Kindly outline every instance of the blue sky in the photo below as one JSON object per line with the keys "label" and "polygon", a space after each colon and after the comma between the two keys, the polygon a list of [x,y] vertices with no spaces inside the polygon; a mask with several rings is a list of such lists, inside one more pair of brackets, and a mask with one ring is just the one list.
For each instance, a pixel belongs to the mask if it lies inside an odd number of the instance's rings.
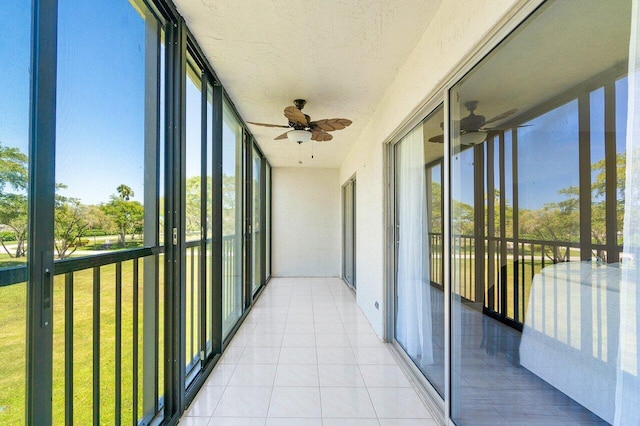
{"label": "blue sky", "polygon": [[[66,195],[76,197],[88,204],[106,202],[117,186],[123,183],[132,187],[138,200],[142,202],[144,151],[144,90],[145,22],[126,0],[93,0],[79,2],[60,0],[59,12],[56,181],[68,185]],[[519,179],[521,208],[537,208],[546,203],[562,200],[557,190],[578,184],[577,140],[577,102],[571,102],[530,122],[532,126],[519,129]],[[11,58],[11,64],[0,67],[0,96],[12,102],[0,102],[0,140],[4,145],[18,147],[24,152],[28,151],[30,0],[4,1],[0,15],[0,57]],[[200,95],[195,85],[187,83],[187,176],[199,175],[199,115],[190,113],[199,110]],[[458,198],[465,202],[472,201],[472,168],[473,159],[470,150],[459,155],[453,163],[453,170],[460,182]],[[602,120],[602,94],[595,91],[592,95],[592,163],[604,156]],[[626,121],[626,78],[616,83],[618,152],[623,152]],[[235,153],[228,145],[224,150],[224,174],[234,174]],[[225,124],[223,134],[225,140],[234,140],[233,131]],[[508,176],[506,185],[511,188],[512,182]]]}
{"label": "blue sky", "polygon": [[[136,195],[134,199],[142,201],[144,178],[144,95],[145,22],[126,0],[97,0],[77,2],[60,0],[59,7],[56,181],[69,186],[63,194],[81,199],[84,204],[106,203],[122,182],[132,187]],[[0,57],[11,58],[11,63],[0,67],[0,97],[11,102],[0,102],[0,141],[5,146],[16,147],[28,154],[31,0],[3,2],[0,15]],[[188,79],[187,88],[187,176],[200,175],[199,162],[200,119],[198,114],[200,106],[199,89]],[[224,153],[225,173],[234,174],[235,151],[227,149]],[[233,131],[224,125],[224,137],[233,139]]]}
{"label": "blue sky", "polygon": [[[537,209],[548,203],[557,202],[566,199],[566,195],[558,194],[559,190],[579,185],[578,138],[578,101],[574,100],[528,122],[529,127],[518,128],[518,170],[519,208],[524,209]],[[452,162],[454,198],[473,205],[473,162],[473,150],[467,150],[455,156]],[[600,88],[590,94],[591,119],[591,164],[604,158],[604,89]],[[627,77],[616,81],[616,152],[626,152]],[[507,161],[505,173],[506,198],[509,204],[513,206],[513,182],[510,158],[512,157],[511,142],[511,132],[505,132],[505,157]],[[495,186],[499,188],[498,152],[496,148]],[[592,179],[596,178],[593,172]]]}
{"label": "blue sky", "polygon": [[126,0],[110,1],[95,0],[78,2],[65,0],[59,2],[57,120],[56,181],[68,185],[66,195],[80,198],[83,203],[94,204],[109,201],[109,195],[116,193],[116,187],[121,184],[129,185],[135,192],[135,199],[142,200],[143,191],[144,139],[144,92],[145,22]]}
{"label": "blue sky", "polygon": [[0,8],[0,58],[4,58],[0,68],[0,115],[0,141],[3,146],[17,147],[24,153],[28,153],[29,107],[30,51],[31,0],[3,1]]}

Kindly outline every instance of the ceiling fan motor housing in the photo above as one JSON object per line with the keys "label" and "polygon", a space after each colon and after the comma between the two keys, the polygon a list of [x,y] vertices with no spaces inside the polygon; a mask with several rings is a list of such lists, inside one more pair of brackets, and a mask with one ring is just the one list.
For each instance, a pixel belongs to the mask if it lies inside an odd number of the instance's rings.
{"label": "ceiling fan motor housing", "polygon": [[460,121],[460,129],[464,131],[470,132],[477,131],[485,124],[485,117],[481,115],[475,115],[472,110],[467,117],[462,118]]}

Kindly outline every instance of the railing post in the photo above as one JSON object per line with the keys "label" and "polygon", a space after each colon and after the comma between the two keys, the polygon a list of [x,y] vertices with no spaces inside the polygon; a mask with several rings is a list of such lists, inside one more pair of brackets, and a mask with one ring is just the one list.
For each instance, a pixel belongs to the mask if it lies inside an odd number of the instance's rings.
{"label": "railing post", "polygon": [[56,0],[34,0],[32,5],[30,84],[29,162],[28,193],[28,251],[27,318],[25,419],[27,424],[52,424],[53,326],[53,249],[55,189],[56,95],[57,67],[57,43],[58,5]]}
{"label": "railing post", "polygon": [[65,424],[73,424],[74,401],[73,398],[73,384],[74,378],[73,372],[74,328],[74,317],[73,313],[74,299],[74,272],[65,273],[65,351]]}

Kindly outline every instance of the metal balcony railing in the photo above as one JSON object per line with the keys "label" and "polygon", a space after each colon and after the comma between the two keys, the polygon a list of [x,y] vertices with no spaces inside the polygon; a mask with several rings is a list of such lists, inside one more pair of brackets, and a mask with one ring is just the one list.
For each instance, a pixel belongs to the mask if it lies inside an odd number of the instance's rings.
{"label": "metal balcony railing", "polygon": [[[160,354],[163,350],[163,269],[162,265],[163,249],[159,247],[113,252],[86,257],[55,261],[53,329],[54,338],[53,417],[56,423],[98,424],[105,421],[118,424],[146,423],[162,409],[163,379]],[[27,266],[17,266],[0,270],[0,298],[3,290],[9,286],[26,286]],[[24,335],[22,340],[13,343],[24,347],[25,341]]]}
{"label": "metal balcony railing", "polygon": [[[508,324],[521,330],[523,324],[531,286],[534,277],[546,266],[556,263],[580,260],[580,244],[575,242],[549,241],[526,239],[515,240],[492,237],[484,239],[482,263],[477,272],[476,245],[475,236],[457,235],[451,238],[452,255],[451,262],[452,292],[471,302],[481,302],[485,312],[493,316],[507,320]],[[429,233],[429,274],[431,283],[442,288],[444,268],[442,260],[442,234]],[[623,248],[619,245],[613,259],[609,254],[605,245],[591,244],[592,256],[603,262],[616,262]],[[477,276],[482,277],[483,282],[476,285]]]}
{"label": "metal balcony railing", "polygon": [[[56,261],[54,265],[54,421],[61,423],[146,423],[160,412],[163,403],[164,303],[164,249],[160,247],[120,251]],[[200,327],[210,327],[209,320],[202,322],[200,304],[207,303],[204,295],[200,296],[202,240],[186,242],[186,340],[185,349],[187,374],[200,360]],[[222,240],[223,284],[222,316],[224,330],[229,331],[240,317],[242,309],[242,281],[238,263],[241,259],[236,235],[226,235]],[[21,265],[0,269],[0,301],[8,303],[2,290],[11,288],[26,296],[27,266]],[[7,345],[26,348],[26,323],[19,324],[25,331],[2,337]],[[211,241],[206,241],[206,255],[210,255]],[[207,316],[214,309],[220,309],[207,304]],[[207,265],[207,286],[211,280],[210,269]],[[16,411],[22,411],[25,407],[10,407]],[[15,383],[20,389],[25,383]],[[18,309],[26,310],[26,303]],[[7,337],[16,342],[6,342]],[[0,363],[0,375],[3,369]]]}
{"label": "metal balcony railing", "polygon": [[[55,262],[54,273],[54,420],[62,422],[85,422],[112,421],[118,423],[146,422],[162,409],[164,334],[164,274],[163,247],[118,251],[80,258],[72,258]],[[475,237],[461,235],[452,237],[452,292],[470,302],[481,302],[486,313],[505,319],[517,327],[523,323],[533,277],[545,266],[562,261],[580,261],[579,243],[518,239],[484,238],[482,264],[477,266]],[[186,243],[186,342],[187,366],[196,365],[200,358],[198,339],[201,322],[199,286],[202,271],[199,266],[202,247],[201,240]],[[242,281],[238,263],[242,260],[236,235],[226,235],[222,241],[223,285],[222,315],[224,328],[228,330],[233,327],[242,309]],[[429,273],[432,284],[443,287],[442,234],[429,234]],[[0,269],[0,301],[4,289],[10,286],[26,286],[27,270],[25,265]],[[608,254],[604,246],[592,245],[592,250],[606,263]],[[15,333],[15,345],[24,347],[25,339],[19,340],[20,333]],[[482,277],[483,282],[476,285],[477,277]],[[205,245],[208,254],[211,241]]]}

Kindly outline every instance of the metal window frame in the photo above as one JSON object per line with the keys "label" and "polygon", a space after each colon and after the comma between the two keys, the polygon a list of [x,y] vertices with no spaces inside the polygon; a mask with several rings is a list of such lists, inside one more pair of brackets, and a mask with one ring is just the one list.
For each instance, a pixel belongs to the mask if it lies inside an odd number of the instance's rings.
{"label": "metal window frame", "polygon": [[272,245],[271,241],[272,227],[272,179],[273,177],[272,168],[266,157],[264,158],[265,166],[265,241],[265,284],[267,284],[271,278],[272,272],[272,266],[271,262],[272,254]]}
{"label": "metal window frame", "polygon": [[[165,118],[164,129],[159,127],[159,117],[148,125],[165,134],[163,153],[156,144],[155,158],[144,161],[155,162],[155,180],[159,179],[161,167],[164,171],[164,181],[157,184],[165,187],[165,210],[164,247],[159,247],[158,228],[144,233],[153,239],[145,243],[144,253],[165,254],[165,271],[164,362],[158,364],[157,332],[158,328],[157,305],[144,312],[156,313],[153,349],[142,354],[143,358],[155,358],[143,368],[143,381],[148,384],[149,368],[164,369],[164,392],[161,417],[147,420],[153,423],[175,423],[217,361],[223,348],[221,311],[222,297],[221,229],[222,221],[222,104],[226,96],[214,73],[172,2],[161,0],[138,0],[135,7],[144,7],[160,22],[155,28],[156,33],[164,29],[165,52],[163,65],[159,53],[149,55],[147,59],[166,69],[164,81],[165,99],[163,114]],[[53,274],[71,266],[70,262],[53,263],[53,228],[55,164],[56,93],[58,0],[33,0],[32,7],[31,83],[29,181],[29,223],[30,245],[27,268],[12,268],[4,275],[17,279],[30,277],[27,298],[28,313],[27,320],[26,416],[28,424],[50,423],[52,419],[53,343],[52,316],[52,296]],[[201,195],[204,203],[212,203],[213,236],[211,265],[206,265],[204,257],[199,261],[212,270],[211,300],[213,313],[211,336],[201,335],[200,344],[212,337],[212,350],[193,385],[186,390],[182,350],[185,337],[185,286],[184,191],[181,179],[185,169],[185,84],[187,52],[191,53],[201,67],[203,89],[210,83],[213,87],[213,111],[207,112],[207,90],[203,90],[202,168],[206,177],[207,161],[213,162],[213,191],[208,195],[204,184]],[[249,140],[261,155],[262,179],[260,190],[262,227],[266,227],[266,194],[272,190],[266,186],[266,167],[272,168],[251,135],[231,100],[227,99],[243,130],[243,153],[250,155]],[[99,264],[112,263],[140,254],[140,250],[129,251],[77,263],[94,269],[94,281],[99,284]],[[262,232],[260,259],[263,271],[260,290],[246,300],[248,309],[267,282],[265,246],[271,243]],[[156,385],[151,400],[144,398],[143,407],[151,405],[159,409]],[[72,295],[73,276],[66,276],[66,295]],[[94,362],[99,363],[100,342],[94,340]],[[156,185],[155,201],[148,197],[147,203],[155,204],[154,215],[158,213],[159,204]],[[207,134],[208,112],[213,114],[210,142]],[[143,299],[158,299],[157,286],[152,293],[145,292]],[[65,410],[67,420],[73,417],[73,405],[69,404]],[[100,411],[98,404],[93,409],[94,420],[99,421]],[[69,328],[66,347],[74,342]],[[158,78],[146,84],[160,88]],[[67,312],[66,322],[74,321],[72,312]],[[65,386],[67,398],[72,394],[72,386]],[[70,354],[64,359],[67,366],[74,360]],[[172,244],[174,227],[180,237]],[[246,216],[249,205],[245,200],[242,212]],[[204,223],[207,205],[203,205],[202,218]],[[246,316],[245,310],[234,331]],[[99,314],[99,305],[94,304],[94,312]],[[248,184],[246,173],[241,179]],[[93,374],[98,378],[99,368]],[[145,339],[145,349],[150,341]]]}
{"label": "metal window frame", "polygon": [[53,270],[55,170],[57,56],[57,17],[58,7],[57,0],[34,0],[32,6],[31,67],[29,145],[28,231],[29,248],[28,253],[27,319],[26,406],[26,423],[30,425],[37,424],[50,424],[52,420],[53,347]]}
{"label": "metal window frame", "polygon": [[251,146],[251,137],[246,129],[243,127],[242,150],[242,180],[243,192],[242,197],[243,201],[242,205],[243,227],[243,253],[242,257],[243,271],[243,291],[244,311],[249,310],[253,302],[252,279],[253,273],[253,269],[251,253],[252,248],[251,243],[251,234],[252,230],[251,223],[251,198],[252,193],[251,189],[252,177],[251,157],[252,153]]}
{"label": "metal window frame", "polygon": [[182,207],[182,184],[176,177],[184,174],[184,150],[182,142],[185,138],[184,134],[185,110],[186,45],[187,39],[182,19],[172,23],[166,33],[166,77],[165,113],[166,117],[165,160],[165,246],[165,350],[164,417],[171,422],[177,420],[185,403],[184,390],[185,377],[183,365],[184,357],[182,352],[185,330],[184,322],[179,320],[184,317],[183,300],[184,301],[182,272],[185,266],[185,258],[183,254],[184,238],[173,239],[174,227],[178,236],[184,235],[184,215]]}

